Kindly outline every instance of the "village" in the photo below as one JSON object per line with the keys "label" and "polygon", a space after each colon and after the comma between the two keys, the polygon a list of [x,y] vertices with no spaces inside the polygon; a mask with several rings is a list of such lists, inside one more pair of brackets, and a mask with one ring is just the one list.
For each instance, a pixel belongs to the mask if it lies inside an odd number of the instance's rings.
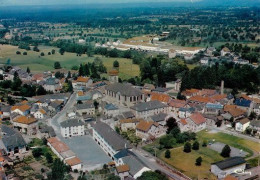
{"label": "village", "polygon": [[[111,169],[113,173],[121,179],[136,179],[147,171],[159,170],[170,178],[175,179],[189,179],[189,177],[176,168],[158,163],[161,159],[153,153],[144,151],[143,147],[155,142],[162,139],[169,136],[169,130],[176,129],[181,133],[193,135],[197,133],[218,132],[237,137],[254,143],[255,150],[249,146],[244,149],[211,139],[207,142],[203,141],[204,145],[218,153],[226,146],[231,149],[227,158],[220,161],[212,162],[208,172],[216,178],[223,179],[232,176],[238,179],[246,179],[260,176],[259,164],[255,167],[248,167],[246,159],[251,156],[257,158],[260,140],[260,99],[259,94],[251,95],[241,92],[234,97],[230,89],[225,88],[225,82],[221,81],[220,85],[214,89],[187,89],[181,92],[181,98],[177,98],[182,82],[182,78],[172,82],[166,82],[166,87],[156,87],[152,84],[147,83],[142,86],[133,85],[129,83],[119,83],[119,70],[115,68],[107,72],[108,79],[96,82],[90,77],[77,75],[77,71],[73,72],[74,78],[68,75],[68,70],[62,69],[65,78],[56,78],[55,74],[57,70],[40,73],[29,73],[17,66],[10,66],[6,69],[1,69],[0,73],[4,80],[12,80],[18,76],[24,84],[32,84],[41,85],[49,94],[27,98],[10,95],[16,102],[12,105],[2,101],[0,108],[1,126],[1,138],[0,142],[1,152],[1,176],[5,177],[5,168],[11,166],[17,158],[24,159],[39,147],[27,146],[35,139],[46,139],[46,144],[51,150],[54,155],[71,168],[72,175],[78,177],[77,172],[88,172],[104,168],[104,164]],[[215,50],[211,47],[206,49],[197,49],[187,52],[182,52],[174,50],[169,50],[169,57],[172,58],[181,53],[185,56],[192,56],[202,50],[210,57]],[[60,93],[67,79],[72,82],[73,93]],[[233,53],[227,48],[223,48],[220,55],[227,57]],[[203,58],[200,62],[204,65],[209,65],[209,58]],[[234,61],[240,64],[249,63],[238,58]],[[14,179],[15,174],[8,174],[7,179]],[[185,140],[182,145],[186,146]]]}

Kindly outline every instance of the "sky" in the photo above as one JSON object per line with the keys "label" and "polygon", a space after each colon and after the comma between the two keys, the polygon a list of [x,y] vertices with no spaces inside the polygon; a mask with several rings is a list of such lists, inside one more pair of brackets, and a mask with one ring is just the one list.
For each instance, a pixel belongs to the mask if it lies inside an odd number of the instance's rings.
{"label": "sky", "polygon": [[149,2],[179,2],[196,1],[200,1],[198,0],[0,0],[0,5],[4,6],[9,5],[45,5],[64,4],[87,4],[106,3],[137,3],[142,2],[140,3]]}

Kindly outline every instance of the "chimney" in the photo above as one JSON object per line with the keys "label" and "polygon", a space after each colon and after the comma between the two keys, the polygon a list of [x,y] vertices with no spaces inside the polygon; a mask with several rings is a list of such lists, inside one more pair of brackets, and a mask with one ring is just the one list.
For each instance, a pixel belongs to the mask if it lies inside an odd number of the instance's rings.
{"label": "chimney", "polygon": [[222,79],[221,84],[221,90],[220,88],[221,94],[224,94],[224,81]]}

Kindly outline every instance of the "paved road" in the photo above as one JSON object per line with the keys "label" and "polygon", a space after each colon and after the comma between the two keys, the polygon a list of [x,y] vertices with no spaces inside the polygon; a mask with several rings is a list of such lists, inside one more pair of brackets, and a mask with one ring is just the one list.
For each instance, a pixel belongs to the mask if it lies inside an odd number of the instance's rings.
{"label": "paved road", "polygon": [[185,180],[189,178],[180,177],[182,176],[179,175],[169,171],[166,167],[164,167],[157,163],[155,157],[152,156],[148,154],[149,153],[141,149],[134,149],[132,150],[135,155],[147,165],[150,169],[155,170],[159,170],[164,173],[166,174],[171,178],[175,180]]}

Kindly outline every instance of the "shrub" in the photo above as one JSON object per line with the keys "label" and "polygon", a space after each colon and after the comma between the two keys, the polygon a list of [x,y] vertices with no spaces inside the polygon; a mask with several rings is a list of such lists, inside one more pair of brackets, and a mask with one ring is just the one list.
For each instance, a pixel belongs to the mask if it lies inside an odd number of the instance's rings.
{"label": "shrub", "polygon": [[165,158],[169,159],[170,157],[171,159],[171,154],[170,150],[167,149],[165,152]]}
{"label": "shrub", "polygon": [[183,151],[187,153],[191,152],[191,145],[188,141],[187,143],[185,143]]}
{"label": "shrub", "polygon": [[197,166],[201,166],[202,160],[201,156],[197,158],[196,161],[195,165]]}
{"label": "shrub", "polygon": [[197,141],[195,141],[192,146],[192,149],[195,150],[199,150],[199,142]]}
{"label": "shrub", "polygon": [[229,145],[225,145],[222,150],[221,155],[221,156],[226,157],[230,157],[231,149]]}

